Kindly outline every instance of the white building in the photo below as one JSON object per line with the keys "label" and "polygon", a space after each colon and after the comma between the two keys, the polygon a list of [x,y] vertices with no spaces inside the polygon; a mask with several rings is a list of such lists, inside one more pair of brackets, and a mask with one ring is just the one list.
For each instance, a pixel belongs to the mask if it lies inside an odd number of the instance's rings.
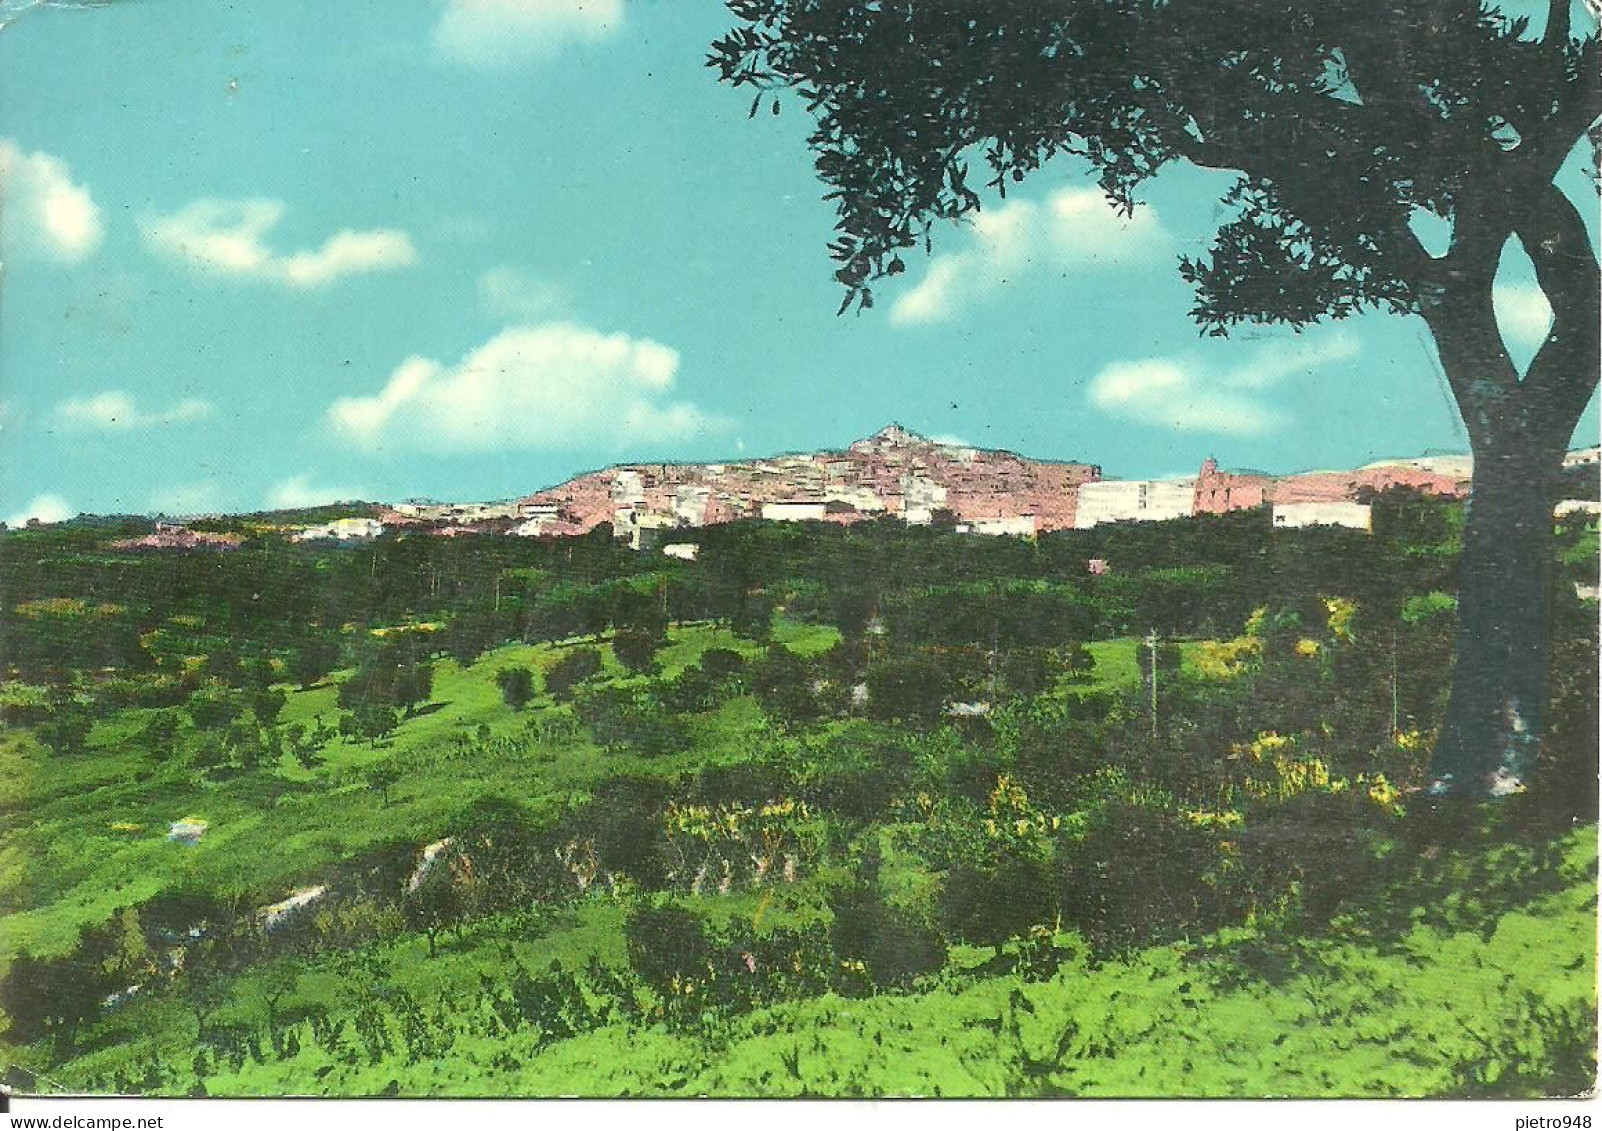
{"label": "white building", "polygon": [[1086,529],[1105,523],[1123,521],[1156,521],[1188,517],[1193,513],[1195,494],[1195,479],[1184,479],[1149,481],[1099,480],[1079,484],[1075,514],[1075,529]]}
{"label": "white building", "polygon": [[677,486],[674,493],[673,515],[681,525],[696,527],[705,525],[706,514],[711,497],[711,488],[690,484]]}
{"label": "white building", "polygon": [[1573,514],[1582,514],[1595,516],[1602,515],[1602,502],[1588,500],[1571,499],[1560,501],[1554,508],[1554,517],[1563,517]]}
{"label": "white building", "polygon": [[1273,525],[1277,530],[1318,526],[1338,526],[1367,531],[1371,530],[1371,506],[1345,501],[1329,501],[1274,504],[1272,515]]}
{"label": "white building", "polygon": [[800,521],[823,521],[826,505],[823,501],[788,501],[766,502],[761,505],[761,518],[767,521],[795,522]]}
{"label": "white building", "polygon": [[686,561],[694,561],[698,558],[699,547],[696,543],[669,543],[662,547],[662,555]]}
{"label": "white building", "polygon": [[1036,517],[1032,515],[1022,515],[981,519],[977,519],[966,525],[968,532],[990,536],[1013,536],[1032,537],[1037,533],[1038,525]]}
{"label": "white building", "polygon": [[934,511],[945,506],[948,494],[947,488],[924,476],[914,474],[903,477],[901,483],[903,492],[902,515],[905,522],[910,525],[927,525],[931,523]]}
{"label": "white building", "polygon": [[617,472],[613,478],[610,491],[612,500],[620,506],[627,506],[645,501],[644,478],[640,472],[634,470],[626,469]]}
{"label": "white building", "polygon": [[297,541],[336,540],[340,541],[373,539],[382,534],[385,528],[377,519],[362,517],[336,519],[326,524],[302,529],[295,537]]}

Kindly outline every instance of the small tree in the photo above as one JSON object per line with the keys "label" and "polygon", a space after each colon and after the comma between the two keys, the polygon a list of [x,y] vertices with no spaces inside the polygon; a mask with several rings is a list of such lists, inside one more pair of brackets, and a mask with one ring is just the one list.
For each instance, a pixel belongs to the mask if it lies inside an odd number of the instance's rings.
{"label": "small tree", "polygon": [[302,640],[290,657],[288,666],[290,676],[297,684],[303,690],[323,680],[338,664],[340,656],[340,645],[337,639],[314,634]]}
{"label": "small tree", "polygon": [[617,629],[612,642],[614,655],[625,668],[637,674],[647,674],[655,668],[656,640],[650,632],[637,629]]}
{"label": "small tree", "polygon": [[340,734],[348,738],[368,741],[372,747],[395,730],[399,721],[394,709],[383,704],[370,702],[357,705],[354,709],[341,716],[339,727]]}
{"label": "small tree", "polygon": [[546,671],[544,680],[547,691],[557,700],[567,700],[575,687],[599,674],[603,668],[600,652],[592,648],[574,648],[563,655]]}
{"label": "small tree", "polygon": [[535,692],[532,672],[528,668],[519,666],[500,670],[495,677],[506,705],[516,711],[520,711],[533,699]]}
{"label": "small tree", "polygon": [[409,884],[402,898],[403,915],[409,928],[422,931],[427,938],[429,958],[435,958],[437,951],[437,938],[442,931],[459,929],[468,909],[466,870],[460,866],[459,854],[452,853],[447,857],[436,859],[427,866],[415,884]]}

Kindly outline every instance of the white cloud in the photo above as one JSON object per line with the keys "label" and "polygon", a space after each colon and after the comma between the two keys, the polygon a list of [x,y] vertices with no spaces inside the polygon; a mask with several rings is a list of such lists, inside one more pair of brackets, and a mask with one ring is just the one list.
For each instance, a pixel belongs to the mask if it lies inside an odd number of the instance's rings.
{"label": "white cloud", "polygon": [[60,159],[44,152],[25,152],[11,139],[0,139],[0,253],[8,253],[13,249],[68,264],[79,263],[98,248],[103,237],[100,214],[86,187],[72,181],[68,166]]}
{"label": "white cloud", "polygon": [[622,333],[606,334],[573,323],[555,322],[505,329],[451,367],[425,357],[410,357],[396,369],[383,389],[371,396],[339,398],[328,408],[327,418],[338,433],[364,448],[396,447],[447,452],[474,452],[522,448],[569,449],[606,442],[677,439],[725,425],[690,404],[668,400],[680,359],[675,349]]}
{"label": "white cloud", "polygon": [[142,225],[145,242],[153,249],[203,272],[272,283],[296,289],[309,289],[326,285],[344,276],[404,268],[416,263],[416,252],[408,233],[392,229],[340,230],[315,249],[304,249],[285,254],[272,250],[265,239],[282,218],[287,205],[274,199],[230,200],[207,198],[195,201],[174,213],[148,220]]}
{"label": "white cloud", "polygon": [[188,515],[214,512],[220,509],[220,492],[217,483],[207,481],[189,484],[180,484],[153,492],[147,502],[148,509],[153,512],[169,515]]}
{"label": "white cloud", "polygon": [[446,0],[446,7],[432,33],[435,49],[443,59],[470,66],[497,69],[552,56],[570,44],[600,41],[618,31],[624,23],[623,0]]}
{"label": "white cloud", "polygon": [[1014,199],[973,217],[968,244],[963,250],[935,255],[918,285],[898,296],[891,308],[891,323],[899,325],[948,321],[965,306],[1035,268],[1090,270],[1133,267],[1160,261],[1173,243],[1152,208],[1146,205],[1127,218],[1114,210],[1097,188],[1068,188],[1056,191],[1042,203]]}
{"label": "white cloud", "polygon": [[371,497],[365,488],[314,484],[309,473],[301,473],[279,482],[270,489],[267,496],[267,506],[271,509],[295,509],[341,502],[362,500]]}
{"label": "white cloud", "polygon": [[54,417],[65,427],[77,430],[108,431],[128,431],[178,423],[190,422],[208,417],[214,412],[214,406],[208,401],[198,398],[185,398],[163,409],[143,411],[129,394],[115,389],[89,396],[69,399],[56,406]]}
{"label": "white cloud", "polygon": [[1533,284],[1497,284],[1493,289],[1493,303],[1499,328],[1509,345],[1526,350],[1538,347],[1545,339],[1552,324],[1552,309],[1548,300],[1539,287]]}
{"label": "white cloud", "polygon": [[478,279],[479,297],[486,311],[496,319],[521,320],[547,317],[564,305],[564,294],[558,286],[536,277],[522,268],[510,265],[501,265],[483,272]]}
{"label": "white cloud", "polygon": [[1290,415],[1258,395],[1294,374],[1309,372],[1328,363],[1350,359],[1360,352],[1354,338],[1336,333],[1317,341],[1272,342],[1257,348],[1246,361],[1231,368],[1219,368],[1192,355],[1181,358],[1152,358],[1113,363],[1094,376],[1089,384],[1088,397],[1092,405],[1106,413],[1139,423],[1183,431],[1242,436],[1265,434],[1287,422]]}
{"label": "white cloud", "polygon": [[75,517],[78,512],[59,496],[52,494],[45,494],[34,497],[21,512],[12,515],[5,520],[7,527],[14,529],[24,527],[31,519],[44,524],[53,524]]}

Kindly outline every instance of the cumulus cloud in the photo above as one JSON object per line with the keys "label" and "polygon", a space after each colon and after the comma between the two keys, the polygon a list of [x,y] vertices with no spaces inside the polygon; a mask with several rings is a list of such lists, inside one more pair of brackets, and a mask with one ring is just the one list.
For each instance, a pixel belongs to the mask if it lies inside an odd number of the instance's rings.
{"label": "cumulus cloud", "polygon": [[6,518],[6,525],[12,529],[24,527],[31,519],[43,524],[58,523],[74,517],[78,512],[59,496],[52,494],[43,494],[33,498],[23,510]]}
{"label": "cumulus cloud", "polygon": [[327,420],[339,434],[365,449],[389,447],[451,452],[476,452],[522,448],[570,449],[607,441],[625,442],[677,439],[724,425],[690,404],[669,399],[680,359],[676,351],[657,342],[620,333],[606,334],[572,323],[554,322],[505,329],[452,366],[422,357],[410,357],[395,370],[382,390],[372,395],[340,398],[328,408]]}
{"label": "cumulus cloud", "polygon": [[67,164],[57,157],[41,152],[25,152],[11,139],[0,139],[0,255],[14,250],[67,264],[79,263],[98,248],[102,239],[100,212],[86,187],[73,181]]}
{"label": "cumulus cloud", "polygon": [[209,401],[198,398],[184,398],[163,409],[148,411],[141,409],[133,397],[122,391],[110,390],[89,396],[69,399],[56,406],[54,414],[59,423],[70,429],[93,431],[126,431],[194,421],[210,416],[215,408]]}
{"label": "cumulus cloud", "polygon": [[1498,284],[1493,289],[1493,302],[1498,324],[1504,338],[1510,346],[1524,350],[1534,349],[1542,343],[1550,330],[1553,314],[1549,301],[1539,287],[1533,284]]}
{"label": "cumulus cloud", "polygon": [[495,318],[517,321],[547,317],[564,304],[564,294],[558,286],[535,276],[522,268],[510,265],[501,265],[483,272],[478,279],[479,297],[486,311]]}
{"label": "cumulus cloud", "polygon": [[230,200],[207,198],[195,201],[174,213],[150,219],[143,224],[144,241],[154,250],[202,272],[274,284],[295,289],[311,289],[329,284],[343,277],[407,267],[416,262],[416,250],[407,232],[389,229],[357,230],[343,229],[327,239],[319,248],[283,253],[271,249],[265,240],[287,210],[282,201],[262,199]]}
{"label": "cumulus cloud", "polygon": [[1088,385],[1088,397],[1092,405],[1106,413],[1139,423],[1183,431],[1242,436],[1265,434],[1289,421],[1289,414],[1269,403],[1261,394],[1291,376],[1354,357],[1359,351],[1355,340],[1341,333],[1315,341],[1272,342],[1257,348],[1242,364],[1223,368],[1195,357],[1151,358],[1113,363],[1094,376]]}
{"label": "cumulus cloud", "polygon": [[1158,261],[1172,248],[1172,240],[1149,205],[1126,218],[1114,210],[1097,188],[1062,188],[1040,203],[1015,199],[973,217],[966,248],[934,256],[923,278],[911,289],[898,296],[889,312],[893,325],[945,322],[976,300],[1036,268],[1091,270],[1134,267]]}
{"label": "cumulus cloud", "polygon": [[370,497],[369,492],[360,487],[326,485],[314,483],[309,473],[301,473],[272,485],[267,495],[267,506],[271,509],[295,509],[324,505],[332,503],[362,500]]}
{"label": "cumulus cloud", "polygon": [[433,31],[433,43],[438,54],[448,61],[475,67],[497,69],[549,57],[571,44],[601,41],[618,31],[624,23],[623,0],[446,0],[445,10]]}

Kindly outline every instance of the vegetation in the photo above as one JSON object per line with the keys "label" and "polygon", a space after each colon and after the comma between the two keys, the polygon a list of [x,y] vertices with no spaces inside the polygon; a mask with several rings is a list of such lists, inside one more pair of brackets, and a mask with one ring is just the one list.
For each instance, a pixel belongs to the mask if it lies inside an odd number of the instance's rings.
{"label": "vegetation", "polygon": [[[1535,1095],[1583,1091],[1594,1077],[1596,816],[1594,805],[1596,608],[1567,594],[1596,567],[1594,525],[1557,531],[1550,715],[1541,775],[1519,796],[1448,820],[1421,797],[1452,646],[1455,507],[1398,496],[1374,533],[1262,530],[1230,518],[1066,532],[1028,542],[905,528],[740,524],[704,530],[698,561],[667,563],[602,543],[388,536],[362,548],[297,546],[257,531],[249,548],[212,558],[118,555],[81,528],[0,535],[0,626],[17,640],[49,609],[50,628],[11,654],[0,690],[0,1022],[6,1059],[37,1074],[33,1087],[178,1094]],[[85,651],[78,635],[120,617],[133,644],[127,655]],[[252,594],[281,591],[305,616],[264,608]]]}

